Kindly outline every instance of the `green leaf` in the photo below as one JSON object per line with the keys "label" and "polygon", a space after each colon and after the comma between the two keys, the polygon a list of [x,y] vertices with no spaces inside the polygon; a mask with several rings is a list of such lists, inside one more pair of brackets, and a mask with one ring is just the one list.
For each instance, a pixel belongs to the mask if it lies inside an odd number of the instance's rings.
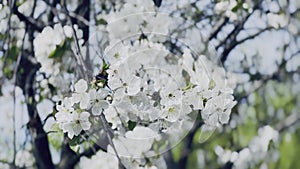
{"label": "green leaf", "polygon": [[187,169],[193,169],[198,168],[198,163],[197,158],[198,160],[197,155],[197,151],[193,151],[188,157]]}
{"label": "green leaf", "polygon": [[102,71],[107,71],[105,70],[109,69],[109,64],[106,63],[104,59],[102,59],[102,63],[103,63],[102,67]]}
{"label": "green leaf", "polygon": [[5,58],[8,60],[6,60],[6,64],[4,68],[3,67],[3,72],[8,79],[11,79],[13,76],[13,66],[16,62],[17,58],[18,58],[19,50],[16,46],[12,46],[7,52],[6,50],[7,57],[2,57],[1,56],[1,60],[3,63]]}
{"label": "green leaf", "polygon": [[96,21],[96,25],[107,25],[107,21],[105,19],[101,18]]}
{"label": "green leaf", "polygon": [[75,136],[69,141],[69,145],[71,146],[75,146],[80,144],[81,142],[81,136],[79,135],[80,136]]}
{"label": "green leaf", "polygon": [[66,50],[68,47],[67,42],[65,41],[60,45],[56,46],[56,49],[50,53],[49,58],[53,58],[53,59],[57,58],[61,58],[64,54]]}
{"label": "green leaf", "polygon": [[133,121],[130,121],[129,119],[128,126],[129,130],[133,130],[135,127],[137,123]]}
{"label": "green leaf", "polygon": [[58,123],[54,123],[51,127],[50,131],[53,132],[61,132],[63,131],[59,128],[59,124]]}
{"label": "green leaf", "polygon": [[80,146],[78,145],[74,145],[76,146],[70,146],[71,149],[78,154],[79,154],[80,148]]}
{"label": "green leaf", "polygon": [[237,12],[239,8],[239,6],[237,5],[230,10],[233,12]]}
{"label": "green leaf", "polygon": [[61,149],[61,146],[63,142],[63,133],[59,132],[55,132],[57,133],[50,133],[48,134],[48,138],[50,145],[52,145],[55,150],[58,151]]}
{"label": "green leaf", "polygon": [[19,50],[16,46],[12,46],[9,51],[8,58],[11,62],[15,62],[18,56]]}
{"label": "green leaf", "polygon": [[3,72],[9,80],[10,79],[13,77],[13,72],[10,68],[6,67],[4,67],[4,72]]}

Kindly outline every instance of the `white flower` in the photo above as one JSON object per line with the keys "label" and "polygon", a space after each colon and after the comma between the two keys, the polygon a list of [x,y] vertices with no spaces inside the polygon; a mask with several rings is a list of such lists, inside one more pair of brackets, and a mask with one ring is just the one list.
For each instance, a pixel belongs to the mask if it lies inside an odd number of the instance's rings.
{"label": "white flower", "polygon": [[108,83],[111,89],[114,90],[121,88],[122,88],[125,94],[128,95],[133,95],[137,94],[140,90],[141,82],[141,78],[133,74],[132,68],[130,64],[128,63],[122,63],[115,67],[115,70],[113,65],[108,71],[109,75],[108,79]]}
{"label": "white flower", "polygon": [[148,121],[148,120],[152,121],[157,119],[159,116],[159,110],[155,107],[153,106],[154,102],[151,98],[147,96],[147,94],[143,92],[140,92],[135,95],[136,96],[131,96],[129,100],[131,101],[132,107],[132,112],[136,115],[142,120]]}
{"label": "white flower", "polygon": [[64,32],[66,36],[66,37],[71,38],[73,34],[73,30],[72,30],[71,26],[65,25],[63,28]]}
{"label": "white flower", "polygon": [[[161,87],[159,91],[161,99],[160,103],[164,105],[169,104],[170,104],[180,101],[180,100],[182,96],[182,92],[180,90],[172,89],[171,90],[167,88],[166,89],[167,85],[166,87],[162,88]],[[174,87],[169,87],[172,88]]]}
{"label": "white flower", "polygon": [[108,95],[108,91],[104,89],[99,89],[99,91],[94,90],[96,89],[91,89],[93,90],[90,90],[89,95],[90,93],[90,98],[92,102],[92,111],[93,115],[100,115],[103,110],[103,109],[107,109],[109,105],[108,100],[107,102],[106,98]]}
{"label": "white flower", "polygon": [[172,122],[174,122],[178,120],[181,114],[181,105],[179,104],[174,104],[170,105],[164,106],[166,107],[162,109],[162,113],[160,117],[161,117],[167,121]]}
{"label": "white flower", "polygon": [[181,66],[190,76],[190,82],[194,85],[201,87],[201,89],[206,90],[209,88],[209,81],[210,83],[209,73],[210,73],[208,69],[210,69],[213,65],[210,64],[207,59],[203,56],[199,56],[198,60],[195,60],[191,54],[191,52],[189,49],[185,49],[184,52],[182,59],[179,60],[179,66]]}
{"label": "white flower", "polygon": [[[109,33],[109,39],[111,44],[114,44],[117,40],[124,39],[126,36],[135,34],[140,32],[141,28],[144,32],[148,30],[151,32],[162,33],[167,34],[167,27],[169,24],[169,20],[165,19],[161,15],[163,14],[153,14],[154,8],[154,4],[146,0],[140,0],[138,1],[127,1],[121,9],[115,12],[112,12],[108,15],[103,17],[108,21],[107,30]],[[159,23],[159,25],[154,28],[153,24]],[[142,24],[147,22],[150,21],[150,24]],[[161,22],[154,22],[159,21]],[[164,20],[158,20],[163,19]]]}
{"label": "white flower", "polygon": [[108,108],[104,110],[104,114],[107,121],[112,124],[111,128],[114,129],[116,129],[118,126],[122,124],[122,123],[114,107],[110,106]]}
{"label": "white flower", "polygon": [[88,89],[87,82],[85,80],[81,79],[74,85],[75,91],[75,92],[79,93],[83,93],[84,92]]}
{"label": "white flower", "polygon": [[141,80],[142,79],[134,75],[133,75],[131,76],[126,80],[125,85],[125,93],[128,95],[133,95],[137,94],[140,90]]}
{"label": "white flower", "polygon": [[267,20],[270,26],[271,26],[277,29],[281,27],[283,27],[287,25],[288,23],[288,19],[284,14],[280,14],[280,15],[272,13],[268,13],[267,16]]}
{"label": "white flower", "polygon": [[119,137],[113,140],[114,143],[117,151],[119,155],[129,157],[133,157],[137,158],[141,157],[145,153],[149,151],[154,141],[155,140],[159,140],[160,138],[158,134],[150,129],[150,128],[140,126],[136,126],[133,130],[134,131],[129,131],[125,133],[125,137]]}
{"label": "white flower", "polygon": [[89,129],[91,124],[88,119],[90,115],[88,112],[79,112],[75,111],[74,106],[73,108],[74,103],[73,99],[67,97],[62,100],[62,104],[59,104],[55,106],[58,111],[55,115],[56,122],[59,124],[59,128],[63,130],[64,133],[68,132],[68,137],[72,139],[74,135],[79,135],[82,130],[87,130]]}
{"label": "white flower", "polygon": [[38,34],[34,40],[35,56],[37,57],[37,61],[41,63],[41,67],[40,71],[44,72],[47,74],[54,74],[54,72],[58,72],[60,70],[52,67],[57,64],[59,65],[59,63],[54,63],[54,59],[49,58],[49,55],[56,49],[56,45],[59,45],[64,41],[65,37],[63,33],[63,29],[61,25],[59,24],[55,24],[53,28],[49,26],[45,27],[42,32]]}
{"label": "white flower", "polygon": [[108,146],[108,152],[99,151],[93,156],[91,158],[83,157],[80,160],[79,166],[83,169],[88,167],[90,169],[117,169],[119,164],[118,159],[114,154],[113,150],[112,150],[111,146]]}
{"label": "white flower", "polygon": [[90,129],[91,123],[89,122],[89,118],[90,114],[87,112],[82,112],[80,113],[74,112],[69,115],[70,120],[64,123],[62,128],[63,132],[68,132],[68,136],[71,140],[74,136],[78,136],[82,130],[86,130]]}
{"label": "white flower", "polygon": [[259,134],[258,136],[253,138],[249,145],[249,148],[252,153],[258,153],[256,154],[262,153],[266,153],[268,150],[270,141],[277,141],[278,137],[278,131],[274,130],[273,128],[268,125],[261,128],[259,128],[258,133]]}
{"label": "white flower", "polygon": [[88,88],[88,86],[86,81],[82,79],[81,79],[74,85],[75,91],[76,92],[72,94],[72,97],[74,101],[74,103],[79,103],[81,109],[87,109],[89,105],[90,101],[90,96],[86,91]]}
{"label": "white flower", "polygon": [[233,96],[228,93],[225,92],[227,91],[221,91],[217,89],[213,89],[215,90],[212,90],[212,94],[210,99],[208,99],[204,108],[201,112],[201,115],[205,122],[210,125],[215,126],[216,126],[220,123],[223,124],[228,123],[231,110],[236,103],[236,101],[233,101]]}
{"label": "white flower", "polygon": [[25,150],[21,150],[17,152],[16,157],[16,165],[22,168],[25,167],[23,168],[28,168],[26,167],[30,168],[34,163],[34,158],[33,156],[29,151]]}
{"label": "white flower", "polygon": [[72,99],[72,98],[65,97],[62,101],[62,104],[57,104],[56,107],[57,111],[58,109],[58,113],[72,113],[70,112],[74,111],[73,104],[74,106],[74,103]]}
{"label": "white flower", "polygon": [[70,120],[71,113],[74,111],[73,104],[74,106],[74,103],[72,99],[73,98],[67,98],[67,97],[62,100],[62,104],[59,105],[59,104],[56,105],[56,109],[59,111],[55,114],[56,121],[59,125],[59,128],[63,129],[64,128],[64,124],[68,123]]}
{"label": "white flower", "polygon": [[229,5],[229,2],[227,1],[222,1],[217,3],[216,2],[215,8],[215,12],[220,13],[226,11]]}
{"label": "white flower", "polygon": [[28,17],[29,15],[30,17],[31,11],[28,9],[32,8],[33,4],[34,6],[34,1],[33,0],[29,0],[27,1],[26,1],[19,6],[18,9],[21,13]]}
{"label": "white flower", "polygon": [[193,106],[193,110],[202,110],[204,108],[203,101],[203,93],[202,93],[203,91],[201,87],[197,86],[196,87],[188,90],[184,92],[183,97],[183,101],[185,105],[191,105]]}
{"label": "white flower", "polygon": [[156,35],[159,34],[167,35],[169,31],[170,21],[171,18],[166,14],[162,13],[158,13],[154,15],[155,14],[147,13],[149,14],[144,14],[144,20],[148,23],[146,24],[143,32],[149,33],[147,32],[154,33],[149,35],[149,39],[150,39],[153,41],[161,40],[161,41],[165,40],[163,36],[159,37]]}
{"label": "white flower", "polygon": [[59,45],[65,38],[65,36],[63,34],[63,29],[61,25],[59,24],[55,24],[53,28],[53,32],[51,38],[48,39],[52,39],[52,41],[55,45]]}

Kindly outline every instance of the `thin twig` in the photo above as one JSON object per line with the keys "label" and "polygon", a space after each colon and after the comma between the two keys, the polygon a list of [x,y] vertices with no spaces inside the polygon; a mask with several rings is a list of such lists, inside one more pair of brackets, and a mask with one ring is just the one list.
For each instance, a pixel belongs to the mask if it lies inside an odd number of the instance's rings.
{"label": "thin twig", "polygon": [[[15,165],[17,149],[16,151],[16,122],[15,118],[16,112],[16,95],[17,77],[17,71],[20,64],[21,56],[21,52],[20,52],[17,59],[16,65],[14,69],[13,76],[14,87],[13,94],[13,105],[14,103],[13,110],[13,114],[12,118],[13,124],[13,159],[12,164]],[[10,34],[11,26],[11,16],[13,12],[13,6],[15,2],[13,1],[15,0],[10,0],[10,14],[8,22],[8,48],[6,58],[6,60],[9,54],[10,44],[11,38]],[[24,40],[26,33],[24,33],[24,36],[22,45],[23,47],[24,41]]]}
{"label": "thin twig", "polygon": [[87,20],[83,17],[71,11],[61,10],[59,10],[52,6],[52,5],[49,1],[45,0],[43,1],[50,7],[52,12],[55,11],[53,12],[58,13],[60,12],[70,16],[73,18],[74,18],[79,21],[83,23],[83,24],[87,26],[89,25],[89,21]]}
{"label": "thin twig", "polygon": [[227,23],[229,20],[229,18],[227,17],[223,17],[213,28],[213,30],[208,39],[209,41],[216,37],[217,35]]}
{"label": "thin twig", "polygon": [[262,0],[259,1],[254,5],[253,10],[252,12],[247,14],[242,20],[234,25],[235,26],[233,30],[219,43],[220,44],[216,46],[216,49],[218,49],[222,46],[224,46],[224,51],[222,52],[221,59],[221,63],[225,64],[223,63],[226,61],[229,54],[233,48],[237,46],[237,39],[236,39],[239,34],[241,30],[243,30],[245,24],[252,15],[254,12],[256,10],[260,8],[260,3],[261,5]]}
{"label": "thin twig", "polygon": [[283,121],[282,121],[275,126],[276,130],[280,131],[278,132],[282,132],[284,131],[290,127],[291,127],[299,123],[300,122],[300,118],[298,114],[294,113],[290,115]]}
{"label": "thin twig", "polygon": [[113,149],[115,154],[118,159],[120,168],[124,168],[124,165],[123,165],[121,160],[119,156],[115,146],[113,142],[112,137],[109,133],[111,133],[109,129],[110,129],[110,127],[103,113],[103,111],[100,115],[100,119],[103,125],[104,129],[106,133],[111,146],[112,146]]}

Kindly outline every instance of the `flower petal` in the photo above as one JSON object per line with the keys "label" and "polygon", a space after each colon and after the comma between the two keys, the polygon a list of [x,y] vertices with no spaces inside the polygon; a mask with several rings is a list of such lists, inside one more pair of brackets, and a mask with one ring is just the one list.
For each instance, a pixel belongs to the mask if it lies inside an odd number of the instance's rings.
{"label": "flower petal", "polygon": [[76,92],[78,93],[82,93],[86,91],[88,87],[87,84],[87,83],[85,80],[81,79],[80,79],[75,85],[74,87]]}

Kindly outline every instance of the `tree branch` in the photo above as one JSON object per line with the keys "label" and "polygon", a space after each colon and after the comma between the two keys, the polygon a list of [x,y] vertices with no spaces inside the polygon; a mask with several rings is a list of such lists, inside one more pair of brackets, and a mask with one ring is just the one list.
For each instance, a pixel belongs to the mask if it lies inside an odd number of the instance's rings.
{"label": "tree branch", "polygon": [[276,130],[280,131],[278,132],[282,132],[284,131],[290,127],[294,125],[295,125],[300,122],[300,117],[296,114],[292,114],[290,115],[283,121],[282,121],[275,126]]}
{"label": "tree branch", "polygon": [[197,118],[197,121],[195,122],[193,127],[188,134],[184,140],[184,142],[180,159],[179,160],[177,168],[178,166],[178,169],[188,168],[187,167],[188,158],[190,154],[193,150],[193,139],[197,131],[204,123],[200,121]]}
{"label": "tree branch", "polygon": [[29,118],[29,122],[27,125],[29,132],[31,136],[34,157],[36,162],[37,168],[46,169],[53,169],[54,167],[51,156],[47,135],[43,128],[42,122],[37,110],[36,106],[35,95],[35,88],[34,90],[35,83],[35,79],[36,73],[40,67],[40,64],[35,61],[34,58],[33,46],[34,32],[33,25],[27,22],[26,23],[26,28],[28,35],[28,39],[30,43],[28,50],[24,51],[22,54],[19,68],[18,69],[17,83],[23,91],[24,96]]}
{"label": "tree branch", "polygon": [[221,43],[215,48],[217,49],[224,45],[224,50],[221,55],[221,62],[223,65],[225,61],[226,61],[229,54],[234,47],[237,46],[237,42],[236,38],[240,32],[244,27],[245,24],[253,13],[254,13],[255,10],[260,8],[260,5],[262,1],[261,0],[256,4],[255,4],[253,8],[253,12],[247,14],[244,19],[237,23],[235,25],[234,29],[228,34],[226,38],[225,37]]}
{"label": "tree branch", "polygon": [[229,20],[229,18],[227,17],[223,17],[213,28],[213,30],[211,34],[208,39],[209,41],[216,37],[218,33],[222,30],[223,26],[225,26]]}
{"label": "tree branch", "polygon": [[243,39],[239,41],[233,40],[231,44],[230,42],[230,45],[226,47],[222,54],[221,58],[221,62],[224,63],[226,61],[229,54],[234,48],[240,44],[241,44],[248,40],[253,39],[266,31],[271,30],[269,29],[273,29],[270,27],[266,27],[268,28],[263,29],[258,32]]}

